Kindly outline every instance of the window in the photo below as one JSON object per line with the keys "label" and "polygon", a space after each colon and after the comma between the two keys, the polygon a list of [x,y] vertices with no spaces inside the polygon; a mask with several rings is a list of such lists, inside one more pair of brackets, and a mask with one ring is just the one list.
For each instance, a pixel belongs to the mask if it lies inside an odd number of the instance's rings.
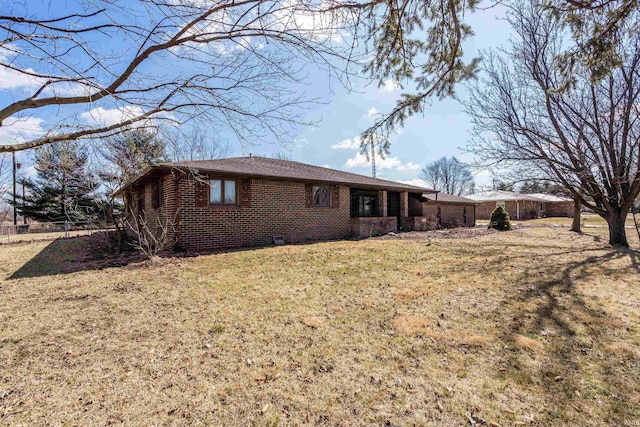
{"label": "window", "polygon": [[328,186],[312,186],[313,207],[330,207],[330,190]]}
{"label": "window", "polygon": [[351,189],[351,217],[367,217],[378,216],[379,207],[378,206],[379,198],[378,200],[377,192],[365,190],[355,190]]}
{"label": "window", "polygon": [[163,188],[161,182],[157,182],[152,185],[152,208],[155,209],[162,207],[163,201]]}
{"label": "window", "polygon": [[210,188],[209,201],[211,205],[236,205],[237,197],[236,184],[235,180],[217,180],[209,180]]}
{"label": "window", "polygon": [[374,216],[376,211],[376,205],[377,205],[375,196],[363,196],[365,195],[359,197],[359,216]]}
{"label": "window", "polygon": [[506,205],[505,201],[500,201],[496,202],[496,207],[500,206],[501,207],[506,210]]}
{"label": "window", "polygon": [[545,212],[545,207],[546,209],[545,203],[541,203],[540,206],[540,210],[541,212]]}

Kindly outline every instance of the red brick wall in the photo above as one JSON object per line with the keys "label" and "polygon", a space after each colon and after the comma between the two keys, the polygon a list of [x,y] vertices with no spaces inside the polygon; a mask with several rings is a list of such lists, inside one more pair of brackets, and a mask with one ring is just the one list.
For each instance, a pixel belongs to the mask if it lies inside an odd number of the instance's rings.
{"label": "red brick wall", "polygon": [[[538,218],[540,215],[540,203],[531,201],[519,201],[520,209],[520,219],[527,219]],[[476,211],[476,218],[486,220],[490,219],[491,214],[496,207],[496,201],[488,201],[477,206]],[[516,201],[507,201],[505,204],[505,208],[509,215],[511,220],[517,220],[517,208]]]}
{"label": "red brick wall", "polygon": [[546,210],[542,214],[546,217],[573,217],[573,202],[547,202],[545,205]]}
{"label": "red brick wall", "polygon": [[351,218],[352,234],[361,237],[368,237],[385,234],[397,231],[397,217],[359,217],[357,218]]}
{"label": "red brick wall", "polygon": [[176,247],[191,251],[209,250],[219,248],[272,244],[272,236],[283,236],[286,243],[298,243],[308,241],[345,237],[351,234],[350,195],[348,187],[331,185],[332,198],[332,207],[309,207],[308,187],[303,183],[283,181],[251,179],[238,180],[240,206],[209,206],[197,207],[195,202],[196,184],[193,180],[181,179],[178,184],[180,197],[179,208],[180,223],[179,227],[180,237]]}
{"label": "red brick wall", "polygon": [[[423,202],[422,207],[424,217],[427,218],[427,226],[429,229],[438,228],[438,222],[437,215],[439,206],[441,215],[440,227],[448,228],[451,227],[461,227],[466,226],[471,227],[475,226],[474,207],[473,205],[448,204],[442,202],[432,201],[430,202]],[[465,221],[465,207],[466,209],[466,224]]]}
{"label": "red brick wall", "polygon": [[409,217],[409,203],[408,192],[400,192],[400,219],[401,223],[399,228],[404,231],[409,230],[409,225],[405,223],[405,219]]}
{"label": "red brick wall", "polygon": [[437,228],[434,222],[428,218],[424,216],[416,216],[410,217],[405,218],[405,226],[407,231],[425,231]]}
{"label": "red brick wall", "polygon": [[[159,208],[153,208],[153,193],[155,181],[146,185],[141,189],[144,194],[142,199],[137,199],[143,202],[144,217],[148,230],[156,235],[161,235],[161,228],[165,228],[168,232],[167,239],[170,243],[175,240],[176,226],[176,185],[174,177],[171,173],[161,178],[158,178],[156,182],[162,186],[162,199]],[[133,220],[127,212],[129,226],[126,231],[131,234],[135,228]],[[135,193],[133,197],[139,197]]]}

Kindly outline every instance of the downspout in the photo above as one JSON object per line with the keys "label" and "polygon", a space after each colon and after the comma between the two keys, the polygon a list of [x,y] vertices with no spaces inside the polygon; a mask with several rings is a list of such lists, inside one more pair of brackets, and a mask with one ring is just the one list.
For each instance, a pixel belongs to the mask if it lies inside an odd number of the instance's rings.
{"label": "downspout", "polygon": [[520,211],[519,202],[520,201],[516,200],[517,210],[517,220],[520,220]]}

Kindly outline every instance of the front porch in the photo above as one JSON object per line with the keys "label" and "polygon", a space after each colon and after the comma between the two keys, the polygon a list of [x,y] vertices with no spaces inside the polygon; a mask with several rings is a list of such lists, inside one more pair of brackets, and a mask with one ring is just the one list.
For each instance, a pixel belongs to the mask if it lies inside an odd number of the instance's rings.
{"label": "front porch", "polygon": [[351,224],[353,236],[366,237],[400,231],[421,230],[425,229],[426,220],[423,216],[422,205],[423,196],[419,193],[400,192],[352,188],[351,193]]}

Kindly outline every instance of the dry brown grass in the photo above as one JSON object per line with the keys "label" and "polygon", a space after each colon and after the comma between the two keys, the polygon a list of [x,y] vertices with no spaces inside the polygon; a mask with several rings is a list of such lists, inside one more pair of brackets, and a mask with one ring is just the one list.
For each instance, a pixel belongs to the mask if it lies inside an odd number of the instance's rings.
{"label": "dry brown grass", "polygon": [[517,347],[532,350],[536,352],[542,352],[544,349],[544,344],[537,340],[518,334],[513,334],[512,339]]}
{"label": "dry brown grass", "polygon": [[306,326],[313,328],[317,328],[325,324],[325,318],[321,316],[307,316],[302,319],[302,323]]}
{"label": "dry brown grass", "polygon": [[96,251],[87,252],[85,239],[2,246],[0,255],[0,425],[101,425],[110,423],[132,425],[469,425],[469,418],[505,425],[638,425],[640,413],[640,252],[608,248],[604,231],[579,235],[561,229],[531,228],[464,239],[434,239],[429,247],[422,239],[374,239],[267,248],[196,257],[165,259],[153,265],[138,263],[109,268],[114,261]]}

